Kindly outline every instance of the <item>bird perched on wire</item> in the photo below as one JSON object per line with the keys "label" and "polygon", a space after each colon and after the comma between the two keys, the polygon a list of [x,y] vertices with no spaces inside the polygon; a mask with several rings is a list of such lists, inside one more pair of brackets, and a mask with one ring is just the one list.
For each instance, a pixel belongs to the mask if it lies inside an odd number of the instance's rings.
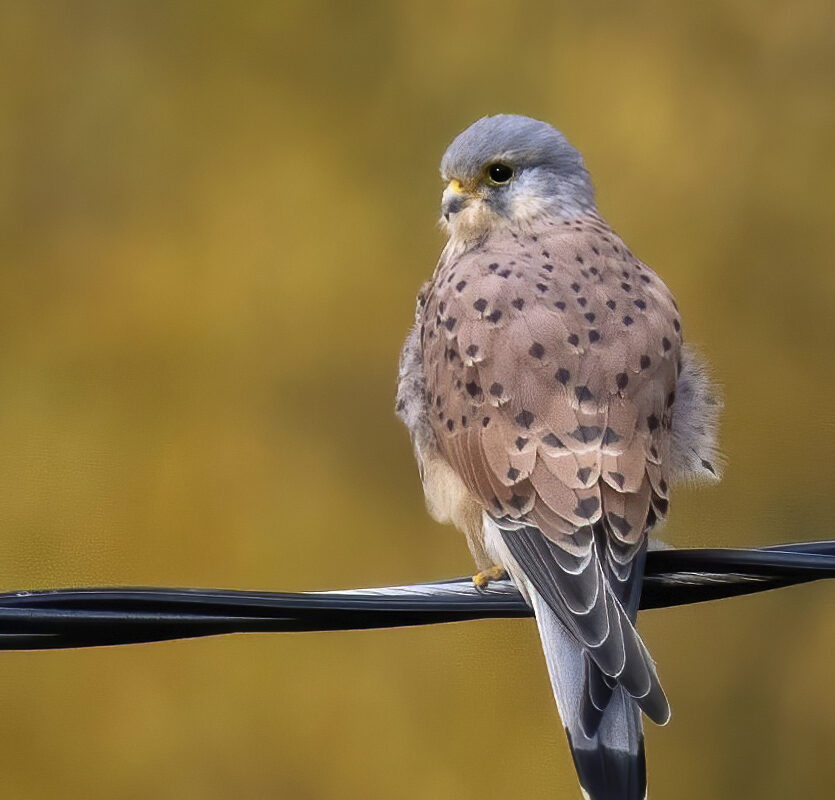
{"label": "bird perched on wire", "polygon": [[593,188],[580,153],[552,125],[526,117],[505,114],[480,118],[453,141],[442,159],[442,225],[450,236],[433,275],[419,293],[415,322],[401,355],[397,410],[411,433],[429,511],[439,521],[452,522],[465,533],[479,572],[473,579],[480,588],[507,572],[535,611],[553,689],[585,797],[595,800],[632,800],[647,795],[641,712],[660,725],[669,721],[670,709],[650,654],[635,629],[649,531],[666,515],[671,482],[693,478],[716,479],[716,425],[719,406],[701,363],[683,343],[680,316],[672,294],[658,276],[633,254],[597,212]]}

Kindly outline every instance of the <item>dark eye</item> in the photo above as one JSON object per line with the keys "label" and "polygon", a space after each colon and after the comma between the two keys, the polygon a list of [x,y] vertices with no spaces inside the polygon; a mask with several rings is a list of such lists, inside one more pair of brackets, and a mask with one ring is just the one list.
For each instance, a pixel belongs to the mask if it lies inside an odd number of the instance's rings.
{"label": "dark eye", "polygon": [[491,181],[498,184],[507,183],[513,176],[513,169],[505,164],[499,163],[491,165],[488,169],[488,174]]}

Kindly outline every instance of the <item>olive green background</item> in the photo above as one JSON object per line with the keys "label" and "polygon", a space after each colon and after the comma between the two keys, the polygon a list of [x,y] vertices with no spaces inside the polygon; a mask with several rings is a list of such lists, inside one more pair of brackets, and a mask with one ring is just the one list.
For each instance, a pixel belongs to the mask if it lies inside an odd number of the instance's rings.
{"label": "olive green background", "polygon": [[[439,252],[437,163],[450,138],[480,115],[507,110],[554,121],[584,153],[597,185],[601,210],[637,254],[661,273],[679,299],[687,335],[709,358],[727,397],[722,436],[729,466],[719,487],[678,489],[665,536],[680,545],[753,545],[833,536],[833,208],[835,43],[832,6],[826,2],[585,3],[4,2],[0,20],[0,590],[79,584],[162,584],[298,590],[414,581],[472,571],[463,538],[427,518],[407,436],[392,412],[398,348],[412,317],[414,296]],[[4,798],[411,800],[460,797],[576,798],[575,781],[532,622],[508,621],[394,631],[241,637],[99,650],[0,654],[0,792]],[[657,798],[819,798],[835,792],[835,586],[817,584],[739,600],[644,614],[641,624],[674,707],[673,723],[647,732],[651,795]]]}

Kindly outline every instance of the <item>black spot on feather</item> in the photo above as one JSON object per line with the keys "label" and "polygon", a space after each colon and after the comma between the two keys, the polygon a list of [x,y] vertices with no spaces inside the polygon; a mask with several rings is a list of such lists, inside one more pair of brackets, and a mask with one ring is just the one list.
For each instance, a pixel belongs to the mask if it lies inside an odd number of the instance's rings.
{"label": "black spot on feather", "polygon": [[529,428],[533,422],[535,418],[533,413],[527,410],[523,410],[515,417],[515,421],[522,427]]}
{"label": "black spot on feather", "polygon": [[609,511],[606,516],[610,526],[624,537],[630,533],[632,529],[632,526],[624,517]]}
{"label": "black spot on feather", "polygon": [[589,401],[593,399],[593,395],[589,388],[583,384],[579,386],[575,387],[575,394],[579,402]]}
{"label": "black spot on feather", "polygon": [[590,519],[598,509],[600,505],[599,497],[590,497],[579,501],[575,511],[576,515],[583,518]]}
{"label": "black spot on feather", "polygon": [[614,471],[609,471],[608,475],[617,485],[621,489],[623,489],[625,482],[625,477],[622,473]]}
{"label": "black spot on feather", "polygon": [[602,430],[597,426],[589,426],[579,425],[575,430],[570,433],[572,437],[579,441],[586,443],[592,442],[600,436]]}
{"label": "black spot on feather", "polygon": [[602,444],[612,444],[616,443],[621,440],[620,435],[610,427],[607,427],[604,432],[602,440]]}

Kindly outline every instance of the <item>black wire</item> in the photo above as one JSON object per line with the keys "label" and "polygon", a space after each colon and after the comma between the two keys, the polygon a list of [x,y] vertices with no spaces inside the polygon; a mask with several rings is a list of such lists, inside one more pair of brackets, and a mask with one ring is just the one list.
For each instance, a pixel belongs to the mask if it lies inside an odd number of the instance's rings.
{"label": "black wire", "polygon": [[[527,617],[532,612],[509,581],[494,582],[486,592],[478,592],[468,577],[423,584],[332,592],[293,593],[137,587],[54,589],[0,594],[0,650],[50,649],[138,643],[232,633],[362,629],[418,625],[477,619]],[[641,609],[667,607],[747,594],[835,576],[835,540],[785,545],[752,550],[736,549],[665,550],[648,553],[641,602]]]}

